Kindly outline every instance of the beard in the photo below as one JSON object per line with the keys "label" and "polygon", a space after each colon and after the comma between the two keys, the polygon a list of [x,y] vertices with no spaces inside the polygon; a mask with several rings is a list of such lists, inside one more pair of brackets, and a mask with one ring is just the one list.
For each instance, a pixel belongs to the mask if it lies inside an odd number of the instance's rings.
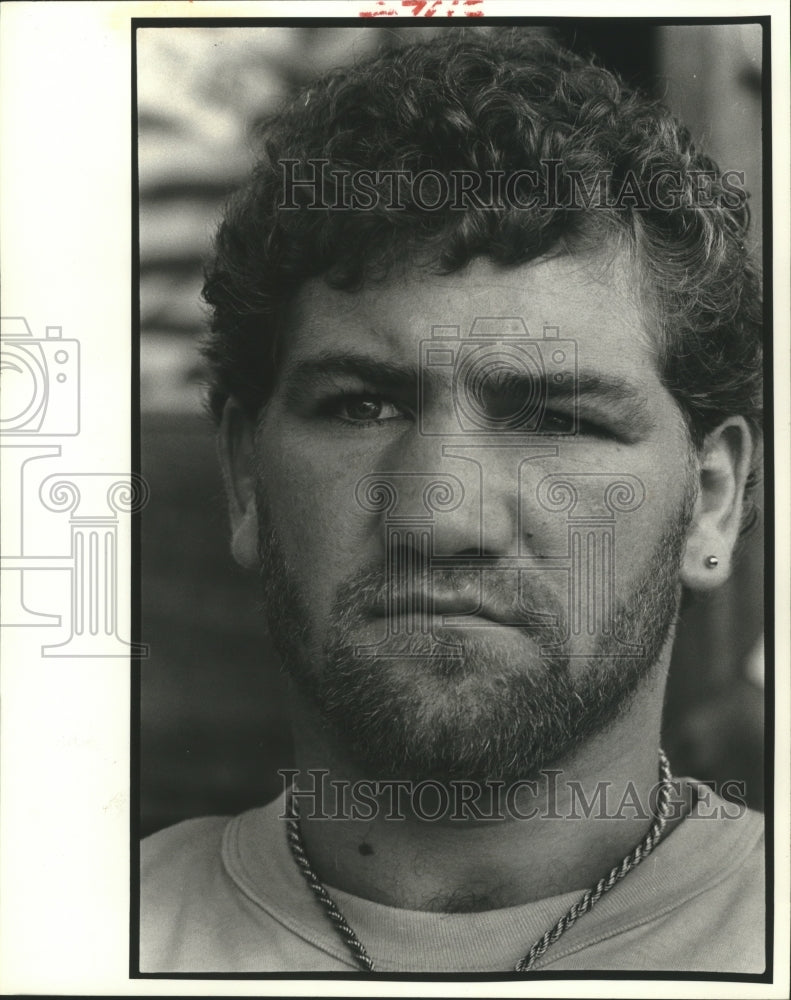
{"label": "beard", "polygon": [[[307,596],[290,568],[263,494],[258,496],[261,573],[269,631],[285,669],[302,696],[317,710],[329,743],[371,780],[506,782],[538,778],[545,769],[570,757],[592,738],[605,731],[626,712],[643,684],[650,678],[673,631],[680,600],[679,572],[695,497],[691,486],[625,601],[614,603],[611,630],[600,630],[583,651],[571,641],[567,607],[537,573],[511,574],[494,573],[486,593],[511,624],[488,623],[475,629],[443,624],[389,637],[380,647],[370,641],[385,626],[387,606],[415,606],[412,587],[425,594],[438,587],[461,592],[481,587],[479,570],[418,571],[407,583],[379,566],[364,568],[338,588],[327,624],[318,635]],[[552,624],[536,624],[535,610],[551,616]]]}

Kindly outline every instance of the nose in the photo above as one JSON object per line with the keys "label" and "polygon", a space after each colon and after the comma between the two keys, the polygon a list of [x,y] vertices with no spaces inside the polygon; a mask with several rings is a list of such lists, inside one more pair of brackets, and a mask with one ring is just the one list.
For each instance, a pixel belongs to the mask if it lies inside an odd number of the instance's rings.
{"label": "nose", "polygon": [[473,442],[468,436],[427,437],[416,433],[400,441],[398,449],[388,455],[388,467],[378,475],[389,491],[385,518],[391,525],[399,523],[405,531],[411,524],[415,528],[409,532],[410,544],[419,548],[432,547],[426,556],[507,557],[521,554],[520,533],[525,530],[524,519],[520,517],[520,483],[525,462],[558,453],[555,446],[530,444],[523,439],[510,443],[490,438]]}
{"label": "nose", "polygon": [[[469,504],[464,513],[455,510],[437,529],[438,554],[475,554],[486,557],[515,557],[524,553],[526,536],[530,534],[531,520],[524,517],[524,506],[522,502],[523,470],[527,463],[558,453],[556,447],[516,441],[489,440],[478,443],[459,442],[443,445],[443,457],[456,468],[465,470],[464,483],[475,483],[475,504]],[[478,545],[468,545],[474,536]]]}

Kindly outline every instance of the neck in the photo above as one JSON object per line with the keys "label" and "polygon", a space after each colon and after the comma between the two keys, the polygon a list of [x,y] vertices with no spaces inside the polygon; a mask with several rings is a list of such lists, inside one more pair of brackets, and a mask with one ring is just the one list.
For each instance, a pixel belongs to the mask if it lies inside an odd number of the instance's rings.
{"label": "neck", "polygon": [[410,909],[451,912],[485,910],[517,905],[589,887],[632,851],[650,829],[659,774],[658,753],[663,685],[644,688],[629,710],[614,726],[565,760],[547,767],[535,781],[509,787],[476,788],[467,783],[419,786],[366,780],[371,776],[327,745],[313,711],[300,700],[295,705],[296,783],[303,841],[314,870],[326,885],[375,902]]}

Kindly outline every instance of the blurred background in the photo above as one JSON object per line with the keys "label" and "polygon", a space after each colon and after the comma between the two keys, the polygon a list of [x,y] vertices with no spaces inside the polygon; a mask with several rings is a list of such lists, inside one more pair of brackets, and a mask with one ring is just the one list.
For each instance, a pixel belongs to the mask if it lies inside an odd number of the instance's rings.
{"label": "blurred background", "polygon": [[[290,739],[284,711],[284,684],[263,624],[256,581],[232,563],[212,426],[201,410],[203,372],[196,345],[207,324],[200,298],[202,266],[223,200],[251,166],[251,128],[286,95],[326,69],[357,59],[379,47],[416,39],[425,43],[452,26],[395,27],[379,23],[358,27],[170,27],[137,29],[140,250],[142,470],[152,494],[142,520],[142,636],[152,653],[142,665],[141,831],[144,835],[190,816],[235,812],[268,801],[283,789],[276,769],[292,765]],[[685,600],[667,697],[665,745],[675,772],[715,782],[744,780],[746,802],[759,809],[763,804],[763,570],[761,521],[743,546],[733,580],[707,599]],[[642,21],[564,19],[546,30],[582,54],[596,53],[599,61],[668,103],[722,168],[744,170],[754,218],[752,243],[761,247],[761,28],[757,25],[655,26]]]}

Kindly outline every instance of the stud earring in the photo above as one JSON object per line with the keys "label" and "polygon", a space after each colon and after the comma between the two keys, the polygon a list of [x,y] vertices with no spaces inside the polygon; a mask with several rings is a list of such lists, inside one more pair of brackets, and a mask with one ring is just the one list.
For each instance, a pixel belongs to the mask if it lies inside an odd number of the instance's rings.
{"label": "stud earring", "polygon": [[716,568],[719,564],[719,559],[713,555],[709,555],[705,560],[705,564],[707,568],[711,569]]}

